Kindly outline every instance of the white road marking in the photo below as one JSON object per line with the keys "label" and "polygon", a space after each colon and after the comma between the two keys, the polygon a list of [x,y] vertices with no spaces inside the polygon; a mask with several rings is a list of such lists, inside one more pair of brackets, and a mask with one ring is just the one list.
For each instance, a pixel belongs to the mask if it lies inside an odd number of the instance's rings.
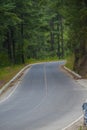
{"label": "white road marking", "polygon": [[9,93],[9,95],[2,100],[1,99],[0,103],[2,103],[12,96],[15,91],[17,88],[20,82],[19,81],[15,87],[14,87],[13,91]]}
{"label": "white road marking", "polygon": [[44,79],[45,83],[46,95],[46,97],[48,92],[46,91],[48,91],[47,86],[47,82],[46,71],[46,67],[44,63]]}
{"label": "white road marking", "polygon": [[82,114],[78,119],[74,121],[70,124],[61,130],[66,130],[72,126],[80,120],[83,116]]}
{"label": "white road marking", "polygon": [[33,107],[35,108],[31,108],[33,109],[28,112],[31,113],[38,109],[46,99],[47,95],[47,83],[46,72],[46,68],[44,63],[44,77],[45,87],[45,91],[46,91],[44,96],[40,102],[35,106]]}

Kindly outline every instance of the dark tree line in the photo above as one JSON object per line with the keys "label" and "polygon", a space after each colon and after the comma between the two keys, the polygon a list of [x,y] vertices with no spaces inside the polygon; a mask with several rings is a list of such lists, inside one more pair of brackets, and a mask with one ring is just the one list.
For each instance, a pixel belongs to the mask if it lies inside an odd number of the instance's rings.
{"label": "dark tree line", "polygon": [[74,69],[79,71],[86,60],[87,58],[87,4],[86,0],[54,0],[56,1],[48,0],[27,0],[23,1],[19,0],[6,0],[2,1],[2,0],[0,2],[0,65],[4,65],[5,63],[10,64],[25,63],[27,59],[32,58],[37,58],[35,59],[49,57],[58,56],[58,58],[62,58],[65,56],[64,55],[73,53],[75,58],[74,67]]}
{"label": "dark tree line", "polygon": [[[84,71],[84,67],[85,69],[85,74],[86,72],[86,68],[85,68],[87,65],[87,1],[85,0],[67,0],[63,1],[66,3],[64,3],[65,9],[65,13],[64,15],[66,19],[66,24],[68,27],[68,35],[67,46],[71,51],[74,55],[75,60],[74,61],[74,70],[78,71],[79,73],[83,73],[80,71]],[[84,73],[83,74],[84,76]]]}
{"label": "dark tree line", "polygon": [[[58,11],[54,9],[56,5],[56,0],[55,2],[51,1],[43,1],[35,0],[37,1],[28,0],[24,1],[18,0],[3,0],[5,1],[0,1],[0,17],[1,15],[0,24],[0,62],[3,66],[5,58],[7,63],[17,64],[18,63],[25,63],[27,58],[42,58],[48,56],[53,56],[58,55],[59,59],[61,57],[63,57],[63,39],[62,24],[62,20],[57,19],[57,15]],[[60,38],[61,42],[60,43],[59,42],[57,37],[62,37]],[[61,26],[60,27],[57,28],[57,26]],[[59,43],[61,45],[58,46]],[[57,30],[58,28],[60,29],[58,30]],[[61,35],[60,33],[61,31]]]}

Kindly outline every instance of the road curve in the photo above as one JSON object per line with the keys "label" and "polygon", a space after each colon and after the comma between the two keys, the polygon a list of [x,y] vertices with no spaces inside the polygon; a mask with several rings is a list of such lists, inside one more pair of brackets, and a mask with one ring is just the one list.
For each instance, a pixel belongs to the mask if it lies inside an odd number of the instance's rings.
{"label": "road curve", "polygon": [[66,73],[62,71],[60,65],[64,63],[62,62],[54,62],[50,63],[46,63],[34,65],[32,67],[27,73],[24,77],[16,90],[11,97],[4,102],[0,104],[0,130],[61,130],[65,127],[71,123],[81,115],[81,106],[83,102],[87,97],[87,90],[83,87],[82,87],[75,81],[69,77]]}

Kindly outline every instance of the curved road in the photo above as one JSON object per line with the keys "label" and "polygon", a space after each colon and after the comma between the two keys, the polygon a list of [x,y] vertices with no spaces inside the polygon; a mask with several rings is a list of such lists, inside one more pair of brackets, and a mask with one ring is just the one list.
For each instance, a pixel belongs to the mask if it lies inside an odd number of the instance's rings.
{"label": "curved road", "polygon": [[80,86],[78,83],[71,78],[64,72],[61,70],[60,65],[64,63],[62,62],[55,62],[51,63],[46,63],[34,65],[32,67],[27,73],[24,77],[16,90],[10,98],[4,102],[0,104],[0,130],[61,130],[65,127],[71,123],[81,115],[81,106],[83,102],[87,97],[87,92],[85,88]]}

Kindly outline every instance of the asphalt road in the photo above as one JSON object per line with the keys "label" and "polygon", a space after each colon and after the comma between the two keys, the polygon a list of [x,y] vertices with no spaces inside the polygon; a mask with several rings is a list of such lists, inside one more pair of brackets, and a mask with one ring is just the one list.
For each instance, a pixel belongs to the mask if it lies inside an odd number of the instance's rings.
{"label": "asphalt road", "polygon": [[68,74],[62,71],[60,65],[64,62],[54,62],[52,63],[46,63],[34,65],[29,70],[20,83],[18,87],[11,97],[4,102],[0,104],[0,130],[61,130],[72,122],[79,117],[82,113],[81,106],[83,102],[87,97],[87,90],[83,87],[82,87],[75,81],[71,78],[70,78]]}

